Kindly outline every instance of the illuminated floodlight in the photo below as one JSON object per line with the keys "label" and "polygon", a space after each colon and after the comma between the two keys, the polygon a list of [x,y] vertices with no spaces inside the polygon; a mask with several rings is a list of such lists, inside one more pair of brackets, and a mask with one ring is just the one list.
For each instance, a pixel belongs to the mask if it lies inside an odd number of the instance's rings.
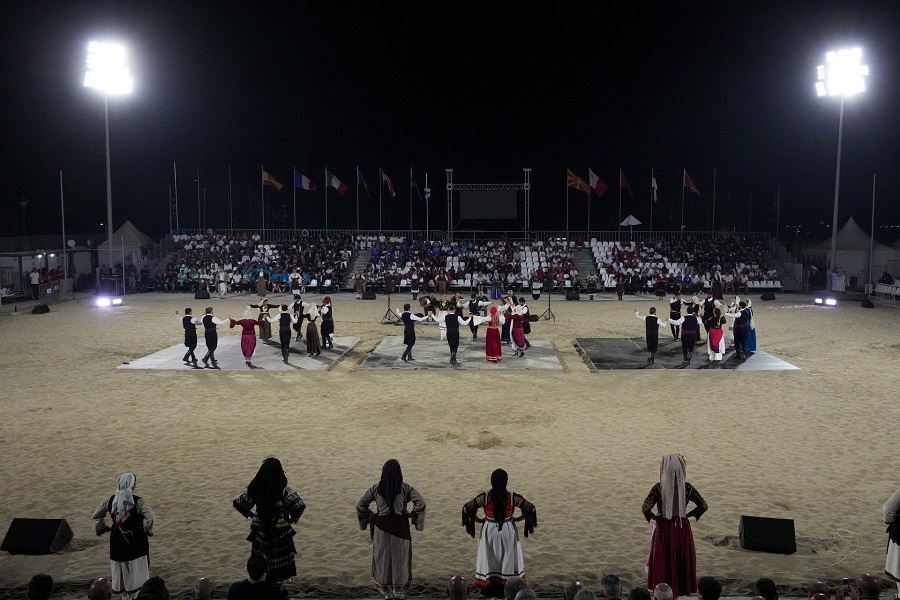
{"label": "illuminated floodlight", "polygon": [[814,299],[815,304],[818,305],[823,305],[824,303],[824,299],[822,298],[818,298],[818,297]]}
{"label": "illuminated floodlight", "polygon": [[122,305],[123,301],[122,298],[113,298],[112,301],[111,300],[113,306],[118,306]]}
{"label": "illuminated floodlight", "polygon": [[84,86],[97,89],[108,95],[127,94],[133,90],[133,81],[128,68],[125,64],[126,52],[124,46],[114,43],[91,41],[88,46]]}
{"label": "illuminated floodlight", "polygon": [[95,305],[98,307],[107,307],[111,306],[111,299],[107,297],[99,297],[95,299]]}
{"label": "illuminated floodlight", "polygon": [[826,306],[830,306],[833,307],[837,305],[837,300],[833,298],[827,298],[825,301]]}
{"label": "illuminated floodlight", "polygon": [[868,66],[861,64],[862,51],[859,47],[850,49],[843,49],[826,53],[826,64],[817,66],[817,74],[816,91],[818,96],[850,96],[865,91],[865,79],[869,74]]}

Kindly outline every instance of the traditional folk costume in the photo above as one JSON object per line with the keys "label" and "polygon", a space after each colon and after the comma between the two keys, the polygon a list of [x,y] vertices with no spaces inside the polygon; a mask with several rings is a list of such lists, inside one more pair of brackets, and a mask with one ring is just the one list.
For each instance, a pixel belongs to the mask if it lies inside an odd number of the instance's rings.
{"label": "traditional folk costume", "polygon": [[465,319],[460,317],[456,312],[457,308],[453,307],[455,309],[445,313],[440,313],[436,319],[441,326],[445,328],[447,340],[451,355],[450,360],[450,364],[457,364],[456,356],[459,344],[459,331],[460,325],[469,325],[473,318]]}
{"label": "traditional folk costume", "polygon": [[616,277],[615,289],[617,296],[618,300],[623,300],[623,296],[625,292],[625,287],[626,275],[621,272],[617,272]]}
{"label": "traditional folk costume", "polygon": [[[484,509],[484,517],[479,539],[475,573],[473,582],[487,596],[503,598],[506,582],[511,576],[525,578],[525,571],[521,545],[515,523],[516,520],[524,520],[524,533],[525,537],[534,532],[537,522],[536,511],[534,506],[520,495],[506,490],[508,477],[507,473],[499,468],[491,474],[491,490],[480,493],[463,507],[462,516],[463,524],[470,535],[474,537],[478,508]],[[521,509],[522,517],[514,520],[513,515],[516,507]]]}
{"label": "traditional folk costume", "polygon": [[672,333],[675,340],[679,339],[680,328],[679,324],[675,324],[674,321],[681,319],[682,314],[681,314],[683,302],[680,297],[674,297],[669,301],[670,309],[669,322]]}
{"label": "traditional folk costume", "polygon": [[357,299],[361,299],[362,294],[365,290],[365,286],[366,280],[358,271],[354,279],[354,292],[357,296]]}
{"label": "traditional folk costume", "polygon": [[478,323],[474,317],[479,316],[482,309],[490,304],[490,302],[478,300],[477,298],[469,300],[467,307],[470,315],[469,326],[472,336],[472,341],[477,340]]}
{"label": "traditional folk costume", "polygon": [[[129,600],[136,597],[141,587],[149,578],[149,536],[153,534],[154,514],[141,497],[132,494],[136,479],[132,473],[126,473],[119,476],[116,493],[94,511],[92,518],[96,523],[95,531],[99,535],[110,531],[111,588],[113,593],[120,594],[123,600]],[[104,520],[107,514],[111,516],[113,523],[111,528]]]}
{"label": "traditional folk costume", "polygon": [[636,318],[645,321],[647,352],[648,350],[647,365],[655,364],[655,355],[658,349],[658,330],[666,326],[666,321],[661,320],[654,313],[645,317],[641,316],[638,311],[635,311]]}
{"label": "traditional folk costume", "polygon": [[246,319],[235,320],[230,318],[230,327],[240,326],[242,328],[241,339],[241,350],[247,366],[251,366],[251,360],[255,352],[257,342],[255,329],[258,325],[261,328],[264,322],[261,316],[260,320]]}
{"label": "traditional folk costume", "polygon": [[434,320],[438,322],[441,342],[447,340],[447,327],[445,318],[449,311],[449,302],[446,294],[444,294],[438,306],[438,310]]}
{"label": "traditional folk costume", "polygon": [[[403,481],[399,463],[392,458],[383,465],[381,481],[366,491],[355,506],[360,529],[370,529],[372,541],[372,575],[379,591],[386,598],[404,599],[411,579],[412,548],[409,521],[420,531],[424,529],[426,510],[425,500],[415,489]],[[371,503],[375,501],[375,512],[370,509]],[[411,512],[406,510],[409,503],[413,504]]]}
{"label": "traditional folk costume", "polygon": [[727,323],[727,319],[722,314],[720,308],[714,308],[713,315],[708,321],[709,325],[707,345],[709,357],[709,361],[721,361],[725,352],[725,334],[723,328]]}
{"label": "traditional folk costume", "polygon": [[691,361],[695,345],[699,337],[700,319],[693,310],[686,315],[674,321],[670,320],[670,324],[674,323],[676,325],[681,326],[680,336],[682,348],[684,363],[689,365]]}
{"label": "traditional folk costume", "polygon": [[219,299],[224,299],[226,295],[228,290],[228,286],[227,281],[228,277],[224,271],[219,271],[217,274],[217,290],[219,295]]}
{"label": "traditional folk costume", "polygon": [[512,344],[511,335],[512,319],[513,309],[512,305],[508,304],[504,304],[501,308],[504,314],[505,318],[501,328],[501,344]]}
{"label": "traditional folk costume", "polygon": [[496,306],[490,307],[490,316],[485,319],[479,318],[482,321],[487,321],[488,325],[487,329],[485,350],[486,354],[486,361],[495,363],[502,361],[502,347],[500,339],[500,327],[505,323],[505,317],[499,313]]}
{"label": "traditional folk costume", "polygon": [[188,350],[184,356],[183,361],[185,365],[191,365],[195,368],[198,368],[198,361],[194,353],[198,343],[196,325],[201,325],[202,321],[195,318],[189,314],[179,317],[176,315],[183,327],[185,336],[184,343]]}
{"label": "traditional folk costume", "polygon": [[320,328],[322,346],[326,348],[333,348],[333,342],[332,337],[334,333],[334,312],[330,297],[326,297],[324,300],[324,304],[321,309],[320,313],[322,321]]}
{"label": "traditional folk costume", "polygon": [[286,310],[282,310],[277,316],[267,318],[269,323],[279,323],[279,335],[280,347],[284,363],[287,364],[290,351],[290,346],[292,338],[292,325],[298,323],[298,318]]}
{"label": "traditional folk costume", "polygon": [[722,277],[721,272],[717,271],[714,274],[712,283],[711,284],[711,293],[714,299],[721,301],[723,300],[724,288],[724,282]]}
{"label": "traditional folk costume", "polygon": [[522,327],[524,336],[525,350],[529,349],[531,345],[526,336],[531,333],[530,316],[530,311],[523,297],[519,297],[519,309],[522,315],[523,319]]}
{"label": "traditional folk costume", "polygon": [[514,349],[514,355],[520,357],[524,356],[525,345],[524,322],[524,318],[521,310],[517,307],[513,312],[511,317],[512,323],[512,342]]}
{"label": "traditional folk costume", "polygon": [[[694,595],[697,591],[696,555],[691,526],[688,519],[692,516],[697,519],[708,510],[707,504],[693,486],[685,481],[684,459],[680,454],[670,454],[663,457],[660,472],[660,482],[654,485],[641,507],[647,522],[655,521],[648,561],[648,589],[653,589],[658,583],[667,583],[671,586],[674,597]],[[696,506],[690,512],[686,511],[687,502],[693,502]],[[654,507],[659,514],[653,513]]]}
{"label": "traditional folk costume", "polygon": [[268,321],[269,311],[277,307],[268,304],[265,300],[258,305],[249,304],[250,308],[254,308],[259,310],[259,314],[257,320],[261,322],[259,329],[259,339],[266,342],[270,339],[272,335],[270,326]]}
{"label": "traditional folk costume", "polygon": [[289,275],[289,284],[292,295],[295,300],[300,298],[302,282],[302,275],[295,270]]}
{"label": "traditional folk costume", "polygon": [[291,306],[291,311],[297,318],[297,320],[293,326],[293,328],[296,333],[296,337],[295,341],[302,341],[302,323],[306,316],[303,310],[303,304],[299,296],[296,296]]}
{"label": "traditional folk costume", "polygon": [[[268,458],[263,463],[258,472],[244,493],[233,501],[234,508],[244,516],[252,519],[250,533],[246,539],[252,543],[253,550],[261,552],[267,557],[269,566],[266,578],[268,582],[281,582],[297,575],[295,561],[296,549],[293,539],[296,533],[291,524],[297,523],[306,507],[299,495],[287,485],[287,479],[277,458]],[[252,510],[256,506],[256,513]]]}
{"label": "traditional folk costume", "polygon": [[218,339],[216,326],[227,324],[213,315],[210,308],[202,319],[204,328],[205,342],[207,349],[206,355],[201,359],[205,367],[209,367],[210,361],[213,368],[219,368],[214,353],[217,347],[217,341]]}
{"label": "traditional folk costume", "polygon": [[704,328],[708,336],[713,317],[714,317],[714,312],[717,307],[721,306],[721,303],[712,296],[712,292],[709,292],[706,299],[702,303],[703,320]]}
{"label": "traditional folk costume", "polygon": [[436,293],[446,296],[448,292],[448,278],[446,274],[442,273],[436,277],[435,282],[435,289]]}
{"label": "traditional folk costume", "polygon": [[724,315],[735,320],[732,325],[735,352],[737,360],[743,360],[747,358],[746,342],[748,333],[748,315],[744,312],[743,308],[739,305],[731,310],[736,312],[729,312]]}
{"label": "traditional folk costume", "polygon": [[884,520],[887,525],[888,541],[885,568],[885,574],[891,579],[897,582],[898,592],[900,592],[900,489],[897,489],[889,499],[883,506]]}
{"label": "traditional folk costume", "polygon": [[303,302],[302,305],[305,310],[306,317],[308,321],[306,332],[307,343],[307,351],[309,358],[321,355],[321,342],[317,325],[315,323],[319,316],[318,306],[314,303],[309,303]]}
{"label": "traditional folk costume", "polygon": [[257,278],[256,283],[256,291],[259,298],[265,298],[267,293],[267,282],[261,271]]}
{"label": "traditional folk costume", "polygon": [[756,335],[756,329],[753,310],[749,299],[746,308],[743,309],[747,316],[748,331],[747,332],[746,348],[748,352],[755,353],[757,348]]}
{"label": "traditional folk costume", "polygon": [[[593,301],[594,296],[597,292],[597,285],[600,278],[593,272],[586,277],[587,291],[589,295],[589,300]],[[624,283],[623,285],[623,293],[624,291]]]}
{"label": "traditional folk costume", "polygon": [[415,322],[426,319],[411,313],[407,310],[402,311],[398,308],[396,311],[404,326],[404,335],[403,342],[406,348],[400,358],[404,361],[413,361],[411,351],[416,342]]}

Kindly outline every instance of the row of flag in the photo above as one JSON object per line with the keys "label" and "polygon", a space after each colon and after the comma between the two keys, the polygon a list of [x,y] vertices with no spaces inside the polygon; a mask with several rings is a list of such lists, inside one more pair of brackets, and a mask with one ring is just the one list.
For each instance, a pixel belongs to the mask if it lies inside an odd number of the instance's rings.
{"label": "row of flag", "polygon": [[[295,170],[294,175],[294,188],[306,190],[313,192],[317,191],[318,187],[309,177]],[[350,188],[326,168],[325,175],[326,185],[334,188],[340,195],[344,195]],[[283,183],[263,169],[262,174],[262,185],[274,188],[279,191],[284,187]],[[389,177],[383,170],[379,169],[382,184],[387,190],[391,199],[398,197],[393,183]],[[357,166],[356,171],[356,184],[365,188],[367,194],[371,198],[367,182],[361,170]],[[422,198],[420,190],[412,175],[412,170],[410,170],[410,179],[411,189],[415,190],[420,199]]]}
{"label": "row of flag", "polygon": [[[588,179],[590,184],[567,168],[567,186],[582,192],[589,193],[593,191],[597,197],[603,197],[604,193],[608,190],[609,186],[605,181],[601,179],[590,169]],[[684,168],[683,171],[683,182],[682,186],[687,188],[694,193],[700,195],[700,192],[690,176]],[[622,169],[619,169],[619,184],[620,190],[626,189],[633,200],[634,196],[630,185]],[[657,201],[658,186],[654,170],[651,169],[651,189],[653,202]]]}

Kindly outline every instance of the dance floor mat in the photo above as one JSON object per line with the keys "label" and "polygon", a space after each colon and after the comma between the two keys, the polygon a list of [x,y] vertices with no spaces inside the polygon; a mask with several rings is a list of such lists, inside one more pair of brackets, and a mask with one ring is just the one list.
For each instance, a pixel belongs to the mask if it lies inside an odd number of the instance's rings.
{"label": "dance floor mat", "polygon": [[415,361],[405,362],[399,359],[405,349],[402,336],[390,336],[383,339],[358,368],[365,371],[388,370],[464,370],[468,371],[485,370],[542,370],[565,371],[550,340],[529,339],[531,346],[525,353],[525,357],[515,357],[511,345],[502,345],[503,360],[498,363],[489,363],[485,357],[485,342],[483,336],[473,342],[470,336],[461,336],[456,365],[450,364],[450,354],[447,342],[439,340],[436,329],[433,336],[418,335],[412,354]]}
{"label": "dance floor mat", "polygon": [[[333,337],[334,349],[323,349],[319,357],[307,357],[305,342],[292,342],[288,365],[283,363],[279,344],[276,337],[272,339],[275,343],[269,344],[258,341],[255,353],[251,361],[253,368],[247,368],[240,346],[240,336],[220,336],[216,353],[219,370],[268,371],[325,371],[331,368],[360,341],[358,337]],[[118,366],[118,369],[132,369],[155,370],[157,369],[195,371],[192,367],[184,366],[182,359],[186,350],[184,344],[180,344]],[[200,344],[195,351],[198,361],[205,355],[206,351],[201,335]]]}
{"label": "dance floor mat", "polygon": [[646,341],[642,338],[575,338],[576,346],[594,371],[606,371],[646,369],[727,370],[752,371],[787,370],[799,370],[799,368],[766,352],[759,351],[745,360],[738,360],[732,348],[727,349],[722,361],[715,363],[709,361],[705,343],[696,346],[690,365],[683,365],[682,342],[661,336],[654,364],[648,366],[647,361]]}

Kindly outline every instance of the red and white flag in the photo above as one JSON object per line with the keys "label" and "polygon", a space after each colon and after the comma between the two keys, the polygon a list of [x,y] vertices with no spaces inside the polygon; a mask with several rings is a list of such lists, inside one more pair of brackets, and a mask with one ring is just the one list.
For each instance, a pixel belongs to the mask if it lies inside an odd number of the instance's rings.
{"label": "red and white flag", "polygon": [[384,171],[381,171],[381,176],[383,184],[387,186],[391,199],[396,198],[396,194],[394,186],[392,182],[389,178]]}
{"label": "red and white flag", "polygon": [[590,187],[598,197],[602,197],[605,192],[608,188],[608,184],[599,178],[593,171],[589,169],[589,177]]}
{"label": "red and white flag", "polygon": [[686,171],[686,169],[683,169],[683,187],[687,187],[694,193],[701,195],[697,188],[690,176]]}

